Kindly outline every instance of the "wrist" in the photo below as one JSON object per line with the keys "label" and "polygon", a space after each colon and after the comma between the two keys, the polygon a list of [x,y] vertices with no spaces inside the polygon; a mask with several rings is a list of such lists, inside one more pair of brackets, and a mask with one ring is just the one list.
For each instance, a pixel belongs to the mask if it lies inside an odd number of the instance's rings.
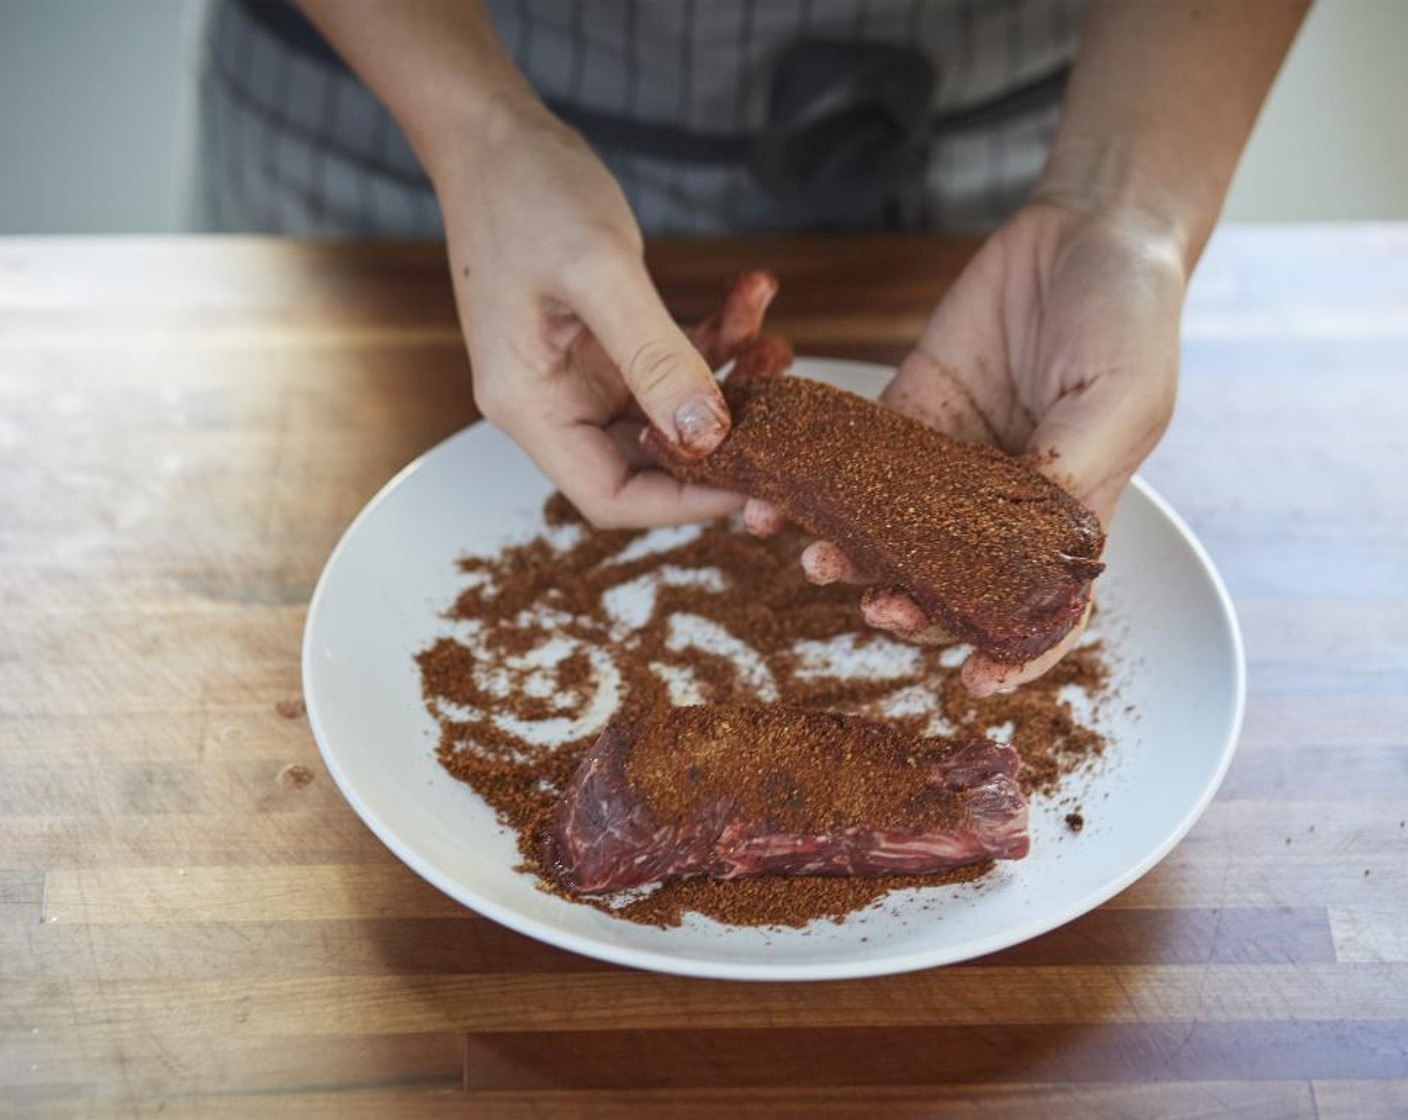
{"label": "wrist", "polygon": [[1130,144],[1117,138],[1086,143],[1067,137],[1054,148],[1030,201],[1035,204],[1050,204],[1094,221],[1105,222],[1126,230],[1175,256],[1185,276],[1191,275],[1217,219],[1221,204],[1221,192],[1168,170],[1175,165],[1132,150]]}
{"label": "wrist", "polygon": [[487,88],[479,88],[454,101],[449,109],[437,111],[421,132],[415,147],[438,194],[453,190],[462,177],[477,166],[481,175],[505,144],[512,144],[527,131],[562,126],[525,82],[510,80]]}
{"label": "wrist", "polygon": [[1069,215],[1083,230],[1098,230],[1177,270],[1184,282],[1191,276],[1217,216],[1205,220],[1177,194],[1161,186],[1143,185],[1137,176],[1091,175],[1073,176],[1049,165],[1028,201],[1028,207],[1053,207]]}
{"label": "wrist", "polygon": [[1150,211],[1145,204],[1115,199],[1094,202],[1087,197],[1072,199],[1054,191],[1037,191],[1022,210],[1048,231],[1044,242],[1048,260],[1054,268],[1079,258],[1087,268],[1092,260],[1102,262],[1098,267],[1124,275],[1131,266],[1141,275],[1156,281],[1158,289],[1164,293],[1185,291],[1193,268],[1184,231],[1162,214]]}

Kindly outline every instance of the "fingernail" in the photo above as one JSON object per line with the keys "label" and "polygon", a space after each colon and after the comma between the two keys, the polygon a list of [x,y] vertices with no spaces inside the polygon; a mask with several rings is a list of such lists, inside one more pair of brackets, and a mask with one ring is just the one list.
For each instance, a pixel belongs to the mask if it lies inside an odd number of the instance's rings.
{"label": "fingernail", "polygon": [[728,426],[728,417],[721,402],[716,399],[701,395],[689,399],[677,408],[673,416],[676,432],[676,438],[682,450],[697,455],[703,455],[714,449],[724,437]]}

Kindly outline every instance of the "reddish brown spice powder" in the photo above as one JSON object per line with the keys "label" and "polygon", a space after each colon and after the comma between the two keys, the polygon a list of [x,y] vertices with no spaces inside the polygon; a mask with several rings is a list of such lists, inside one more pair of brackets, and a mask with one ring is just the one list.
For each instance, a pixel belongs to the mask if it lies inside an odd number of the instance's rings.
{"label": "reddish brown spice powder", "polygon": [[959,802],[933,781],[932,770],[952,754],[952,739],[908,737],[889,725],[830,712],[805,714],[779,705],[751,707],[697,707],[674,712],[657,711],[633,732],[633,747],[625,769],[629,783],[661,823],[684,826],[724,799],[734,802],[744,817],[770,820],[781,830],[799,834],[816,834],[863,825],[869,828],[942,830],[959,824]]}
{"label": "reddish brown spice powder", "polygon": [[[1021,777],[1027,792],[1052,792],[1063,777],[1101,753],[1103,740],[1080,721],[1059,693],[1070,684],[1098,696],[1107,676],[1098,646],[1077,649],[1045,677],[1012,694],[975,701],[962,686],[957,669],[942,665],[942,647],[909,647],[897,661],[894,641],[863,624],[853,586],[808,584],[797,562],[806,539],[792,532],[762,541],[724,523],[705,527],[693,539],[641,555],[626,555],[645,533],[592,530],[559,494],[543,510],[550,533],[459,564],[470,582],[447,613],[457,636],[441,638],[417,656],[425,701],[439,723],[438,759],[452,775],[468,783],[517,834],[524,872],[537,874],[538,839],[583,755],[611,714],[635,719],[672,700],[665,673],[686,674],[700,703],[776,703],[868,715],[908,735],[928,735],[937,716],[946,734],[968,737],[1010,724],[1010,740],[1024,760]],[[670,926],[690,911],[736,925],[800,926],[823,916],[839,921],[895,889],[972,878],[987,867],[946,876],[881,879],[761,879],[744,882],[681,880],[613,909],[600,901],[586,902],[633,921]],[[809,654],[809,644],[849,641],[849,662],[885,658],[885,676],[841,675]],[[646,580],[655,594],[647,617],[626,623],[609,608],[612,591]],[[683,619],[718,631],[750,652],[746,659],[679,639]],[[593,660],[608,663],[620,681],[604,711],[595,699],[603,682]],[[932,699],[931,710],[898,715],[891,705],[914,694]],[[534,662],[531,655],[557,641],[571,648],[553,663]],[[582,734],[563,733],[559,722],[577,723]],[[554,721],[543,733],[530,730],[541,721]]]}

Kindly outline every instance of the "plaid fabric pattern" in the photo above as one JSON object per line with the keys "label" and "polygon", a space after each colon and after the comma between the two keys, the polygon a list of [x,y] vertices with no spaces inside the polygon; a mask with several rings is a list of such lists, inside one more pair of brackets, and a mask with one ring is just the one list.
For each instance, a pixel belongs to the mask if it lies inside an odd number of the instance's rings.
{"label": "plaid fabric pattern", "polygon": [[[769,75],[778,53],[801,35],[907,44],[926,51],[938,70],[933,109],[936,114],[984,103],[1056,70],[1074,56],[1083,0],[488,0],[499,34],[529,79],[543,96],[630,119],[716,132],[755,131],[765,118]],[[402,132],[372,93],[342,66],[291,45],[234,0],[216,0],[201,77],[201,208],[206,228],[233,232],[260,231],[315,238],[436,236],[443,230],[432,189]],[[987,127],[936,137],[919,200],[900,219],[904,229],[972,229],[993,226],[1020,204],[1039,172],[1057,124],[1058,107],[1050,104]],[[603,149],[601,157],[618,177],[645,232],[714,235],[789,231],[799,220],[759,186],[744,166],[683,164]],[[883,216],[858,212],[848,225],[873,229]]]}

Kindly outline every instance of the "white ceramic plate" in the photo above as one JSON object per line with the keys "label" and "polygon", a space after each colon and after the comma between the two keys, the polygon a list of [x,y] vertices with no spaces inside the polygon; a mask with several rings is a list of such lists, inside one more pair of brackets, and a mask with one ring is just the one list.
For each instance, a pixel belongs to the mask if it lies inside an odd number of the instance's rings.
{"label": "white ceramic plate", "polygon": [[[540,530],[539,510],[551,487],[519,448],[483,423],[449,438],[396,476],[359,515],[330,556],[310,604],[302,657],[308,715],[326,764],[353,808],[391,850],[425,879],[469,907],[526,935],[606,961],[686,975],[765,980],[831,979],[893,973],[968,959],[1027,940],[1088,912],[1146,873],[1182,838],[1210,802],[1230,762],[1244,709],[1244,658],[1231,602],[1207,554],[1171,507],[1138,480],[1120,505],[1107,548],[1108,572],[1100,579],[1101,631],[1122,693],[1101,724],[1111,741],[1104,761],[1066,785],[1083,807],[1087,825],[1078,836],[1064,826],[1066,807],[1038,799],[1033,805],[1032,854],[1024,861],[1002,865],[978,884],[903,891],[840,925],[816,921],[804,932],[725,927],[695,915],[673,930],[632,924],[539,891],[530,877],[514,871],[515,842],[472,791],[443,772],[433,756],[436,726],[422,704],[413,655],[444,630],[441,616],[462,581],[453,562],[467,551],[483,552]],[[797,372],[873,395],[890,371],[863,363],[802,359]]]}

